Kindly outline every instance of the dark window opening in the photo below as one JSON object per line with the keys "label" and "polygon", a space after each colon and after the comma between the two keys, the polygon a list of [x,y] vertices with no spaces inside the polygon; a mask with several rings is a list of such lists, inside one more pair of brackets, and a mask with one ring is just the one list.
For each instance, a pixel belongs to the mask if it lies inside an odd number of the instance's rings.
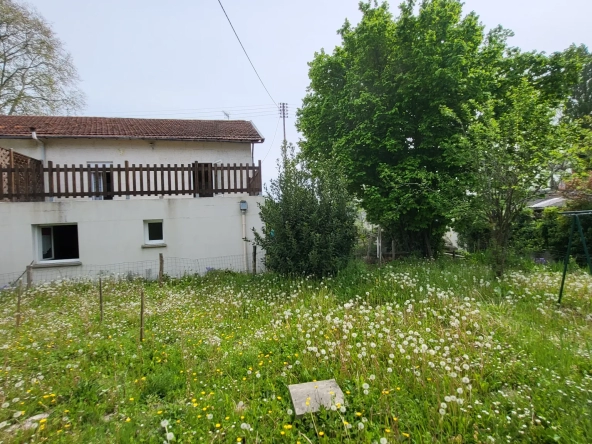
{"label": "dark window opening", "polygon": [[197,187],[198,193],[200,197],[213,197],[212,165],[211,163],[198,163],[197,182]]}
{"label": "dark window opening", "polygon": [[79,259],[79,249],[77,225],[57,225],[49,227],[41,227],[41,255],[43,260],[54,260]]}
{"label": "dark window opening", "polygon": [[113,185],[111,172],[105,171],[98,171],[100,172],[92,171],[92,191],[94,200],[113,200]]}
{"label": "dark window opening", "polygon": [[148,241],[162,241],[163,239],[163,223],[161,222],[148,222]]}

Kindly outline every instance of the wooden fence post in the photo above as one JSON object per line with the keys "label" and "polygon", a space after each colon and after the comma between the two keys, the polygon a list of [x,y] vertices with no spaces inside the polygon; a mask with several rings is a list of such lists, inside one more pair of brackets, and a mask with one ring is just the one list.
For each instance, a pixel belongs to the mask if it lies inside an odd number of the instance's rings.
{"label": "wooden fence post", "polygon": [[163,253],[159,253],[159,276],[158,274],[159,285],[162,285],[163,281],[164,269],[164,258]]}
{"label": "wooden fence post", "polygon": [[100,321],[102,324],[103,320],[103,298],[102,283],[102,279],[103,278],[99,277],[99,292],[100,312]]}
{"label": "wooden fence post", "polygon": [[143,342],[144,338],[144,307],[145,303],[144,296],[144,291],[145,290],[141,289],[141,297],[140,318],[140,342]]}
{"label": "wooden fence post", "polygon": [[252,271],[253,275],[257,274],[257,262],[256,264],[257,256],[257,247],[254,243],[253,247],[252,258]]}
{"label": "wooden fence post", "polygon": [[22,279],[19,286],[18,285],[17,294],[17,299],[16,320],[16,329],[18,330],[20,326],[21,320],[21,307],[22,287]]}
{"label": "wooden fence post", "polygon": [[33,279],[33,270],[32,265],[28,265],[26,269],[27,285],[27,289],[30,289],[32,285]]}

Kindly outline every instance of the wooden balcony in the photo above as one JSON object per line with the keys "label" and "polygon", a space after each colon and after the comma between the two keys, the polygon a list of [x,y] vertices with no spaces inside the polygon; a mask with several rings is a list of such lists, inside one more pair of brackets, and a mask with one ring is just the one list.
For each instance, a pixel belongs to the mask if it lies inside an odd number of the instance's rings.
{"label": "wooden balcony", "polygon": [[97,200],[111,200],[117,197],[140,196],[176,196],[211,197],[218,194],[243,193],[256,196],[262,192],[261,161],[257,165],[249,164],[225,164],[200,163],[165,165],[130,164],[126,162],[122,165],[105,164],[73,165],[55,165],[50,161],[45,168],[38,162],[31,162],[26,165],[0,166],[0,201],[24,202],[43,201],[47,198],[91,198]]}

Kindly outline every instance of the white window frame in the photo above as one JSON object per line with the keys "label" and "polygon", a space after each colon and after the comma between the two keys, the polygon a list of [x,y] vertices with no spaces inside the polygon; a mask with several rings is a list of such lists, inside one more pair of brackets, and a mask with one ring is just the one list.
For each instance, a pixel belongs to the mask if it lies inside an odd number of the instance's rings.
{"label": "white window frame", "polygon": [[[162,219],[154,219],[152,220],[144,220],[144,244],[147,245],[163,245],[165,244],[164,235],[164,224]],[[162,227],[162,239],[156,240],[150,240],[149,237],[149,230],[148,225],[151,223],[161,223]]]}
{"label": "white window frame", "polygon": [[[74,226],[78,227],[78,223],[65,223],[61,224],[52,224],[34,225],[34,232],[37,248],[37,252],[36,254],[37,258],[36,263],[43,264],[65,264],[74,263],[78,264],[80,261],[80,242],[78,237],[78,258],[58,259],[54,259],[55,255],[54,236],[53,227],[58,226]],[[51,242],[52,258],[43,258],[43,252],[42,229],[45,228],[51,228]]]}

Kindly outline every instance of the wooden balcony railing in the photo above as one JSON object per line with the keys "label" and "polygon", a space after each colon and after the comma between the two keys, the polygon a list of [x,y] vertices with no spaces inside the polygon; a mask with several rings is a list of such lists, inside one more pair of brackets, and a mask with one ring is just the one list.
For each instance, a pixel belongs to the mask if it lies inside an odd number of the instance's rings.
{"label": "wooden balcony railing", "polygon": [[50,161],[46,167],[36,164],[25,166],[0,167],[0,201],[42,201],[46,198],[79,198],[88,197],[99,200],[109,200],[115,197],[134,196],[159,196],[190,195],[196,197],[211,197],[216,194],[233,193],[247,193],[252,196],[262,193],[261,160],[258,165],[246,164],[229,164],[223,165],[195,162],[190,164],[158,165],[130,164],[126,162],[122,165],[105,164],[71,165],[55,165]]}

